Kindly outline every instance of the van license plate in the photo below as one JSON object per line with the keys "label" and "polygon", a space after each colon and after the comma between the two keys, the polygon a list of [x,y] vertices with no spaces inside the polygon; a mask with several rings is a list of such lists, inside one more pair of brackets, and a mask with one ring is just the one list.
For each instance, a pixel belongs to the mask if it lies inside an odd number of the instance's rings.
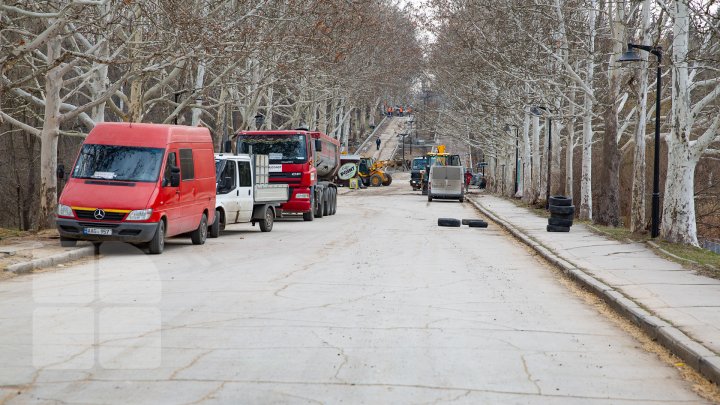
{"label": "van license plate", "polygon": [[91,235],[104,235],[108,236],[112,235],[112,229],[102,228],[84,228],[84,234]]}

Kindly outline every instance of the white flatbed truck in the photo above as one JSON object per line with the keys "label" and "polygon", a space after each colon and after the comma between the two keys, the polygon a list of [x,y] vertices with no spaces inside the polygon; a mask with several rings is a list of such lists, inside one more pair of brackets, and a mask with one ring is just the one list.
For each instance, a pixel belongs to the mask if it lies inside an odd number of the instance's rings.
{"label": "white flatbed truck", "polygon": [[209,226],[208,236],[215,239],[228,224],[251,222],[253,226],[258,223],[262,232],[271,232],[277,213],[278,206],[288,201],[289,197],[289,189],[287,184],[269,184],[269,160],[267,155],[232,154],[228,153],[215,153],[217,188],[215,222]]}

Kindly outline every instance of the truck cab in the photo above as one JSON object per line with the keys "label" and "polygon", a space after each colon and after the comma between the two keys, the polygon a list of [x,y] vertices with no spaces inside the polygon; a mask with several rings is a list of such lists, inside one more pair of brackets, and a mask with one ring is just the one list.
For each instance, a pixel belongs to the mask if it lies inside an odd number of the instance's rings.
{"label": "truck cab", "polygon": [[420,190],[422,187],[422,180],[424,176],[427,163],[426,157],[415,157],[412,162],[410,178],[410,184],[413,190]]}
{"label": "truck cab", "polygon": [[287,202],[278,207],[280,215],[291,215],[300,214],[306,222],[327,215],[332,215],[336,212],[337,185],[333,182],[340,166],[339,141],[318,131],[309,131],[305,129],[295,130],[251,131],[240,131],[235,135],[237,152],[241,154],[263,154],[269,157],[269,183],[274,184],[287,184],[290,189],[290,196]]}
{"label": "truck cab", "polygon": [[261,231],[267,232],[271,231],[280,205],[288,201],[288,187],[284,184],[278,184],[272,185],[268,183],[269,165],[267,155],[235,154],[215,154],[216,186],[216,221],[210,226],[209,237],[217,237],[226,225],[237,223],[259,223]]}

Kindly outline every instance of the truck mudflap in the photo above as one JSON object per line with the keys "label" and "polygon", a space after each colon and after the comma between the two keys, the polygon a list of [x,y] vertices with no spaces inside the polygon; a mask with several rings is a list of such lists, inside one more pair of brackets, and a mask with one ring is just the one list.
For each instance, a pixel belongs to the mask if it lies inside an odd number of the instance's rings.
{"label": "truck mudflap", "polygon": [[253,207],[252,222],[262,221],[265,217],[265,214],[268,209],[271,210],[273,217],[277,217],[278,210],[277,210],[276,206],[279,203],[271,204],[258,204]]}

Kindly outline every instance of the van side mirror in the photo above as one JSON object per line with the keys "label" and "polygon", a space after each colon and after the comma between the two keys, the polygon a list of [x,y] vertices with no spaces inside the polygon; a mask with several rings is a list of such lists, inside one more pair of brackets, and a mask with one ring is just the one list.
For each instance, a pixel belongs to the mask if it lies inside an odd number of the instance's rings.
{"label": "van side mirror", "polygon": [[319,152],[322,151],[322,143],[320,139],[315,139],[315,150]]}
{"label": "van side mirror", "polygon": [[173,166],[170,170],[170,187],[179,187],[180,183],[180,168]]}
{"label": "van side mirror", "polygon": [[226,153],[230,153],[232,150],[232,141],[228,140],[229,141],[225,141],[224,146],[224,152]]}
{"label": "van side mirror", "polygon": [[65,167],[63,164],[59,164],[57,165],[56,174],[57,178],[62,180],[65,176]]}

